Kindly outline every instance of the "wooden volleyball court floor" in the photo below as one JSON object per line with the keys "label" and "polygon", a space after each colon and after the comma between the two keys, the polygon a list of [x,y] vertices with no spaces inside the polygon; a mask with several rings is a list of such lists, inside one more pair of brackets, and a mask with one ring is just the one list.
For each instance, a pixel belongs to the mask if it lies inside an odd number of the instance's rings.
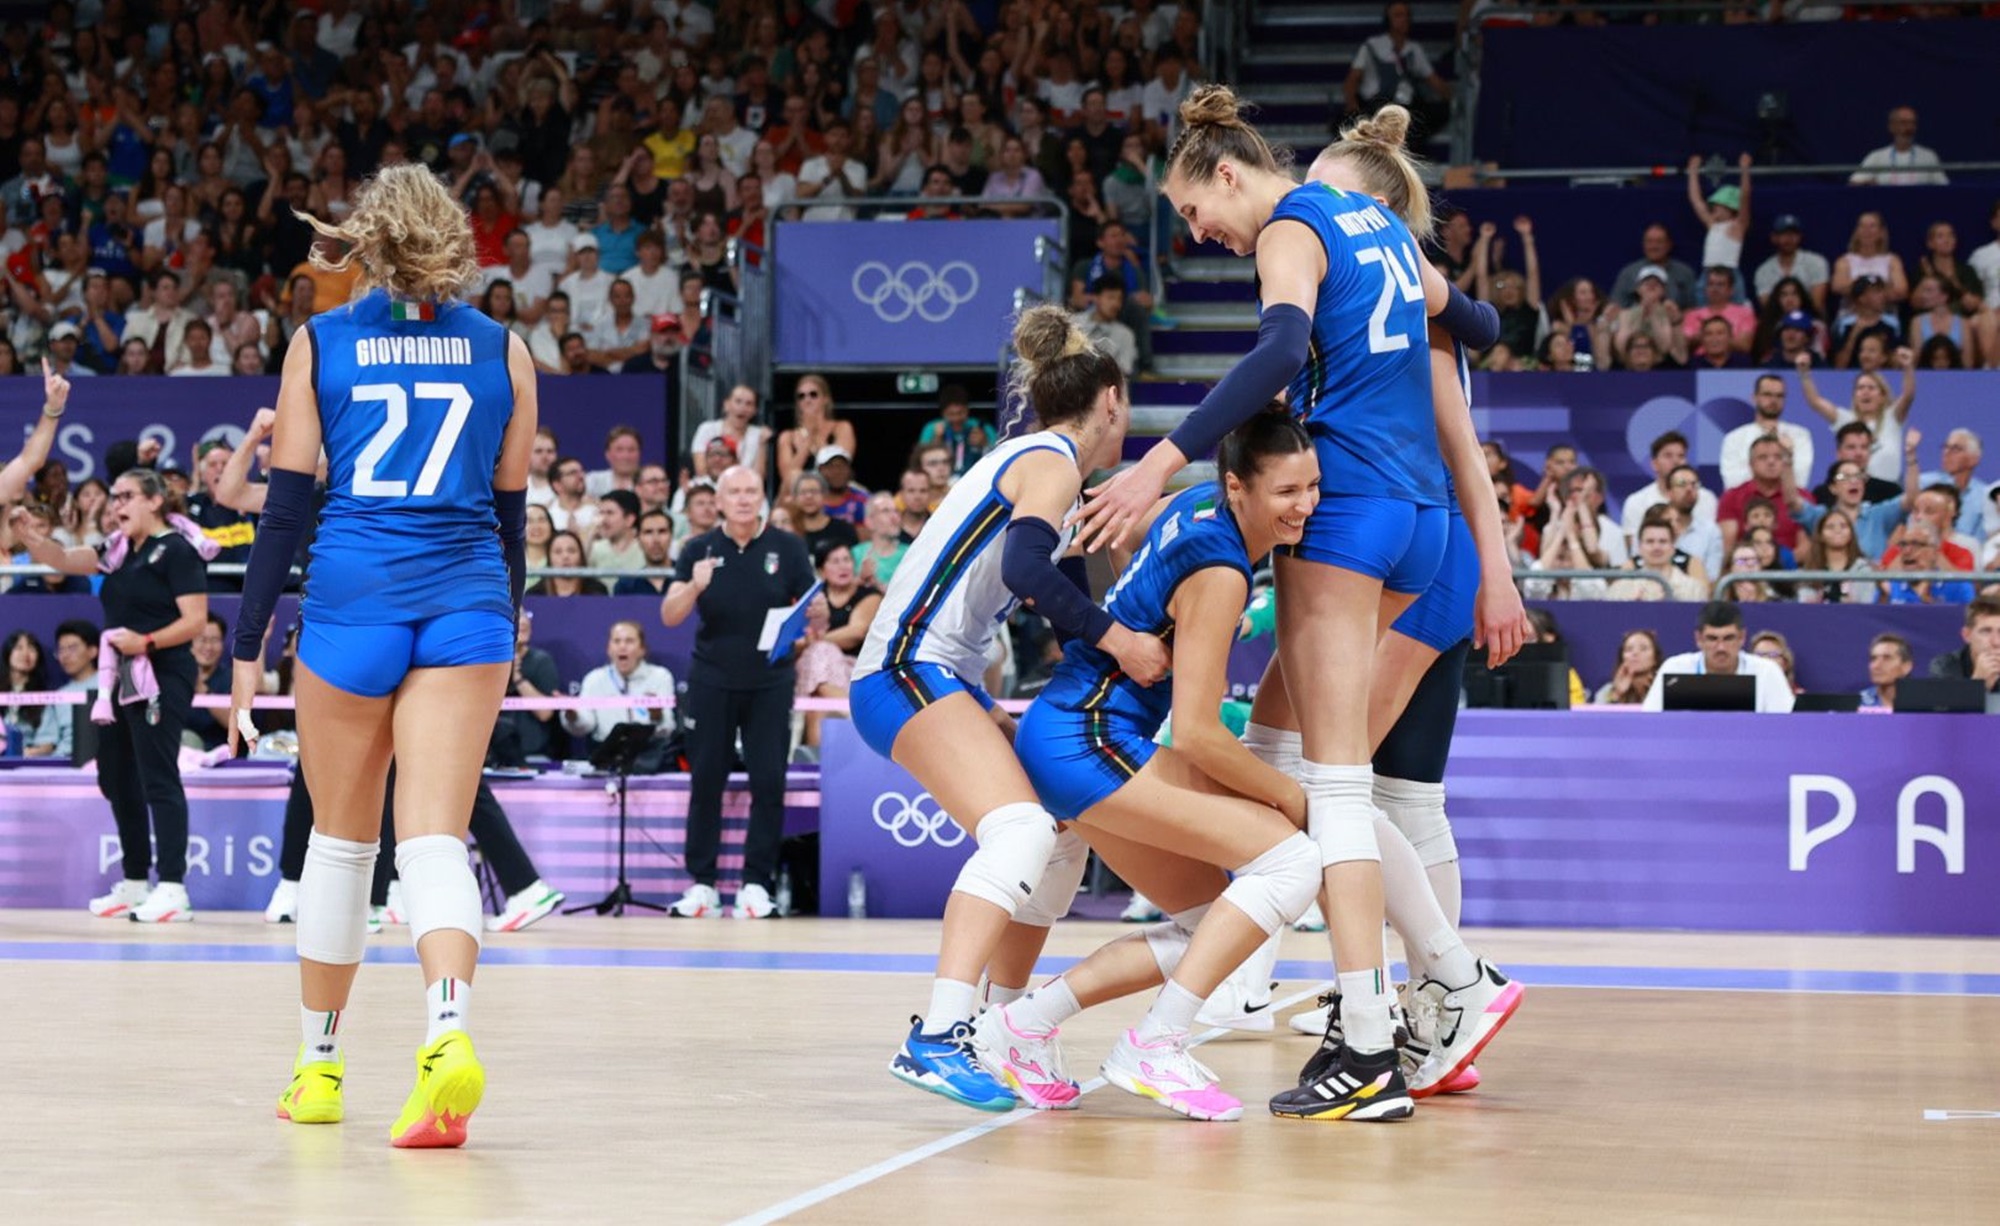
{"label": "wooden volleyball court floor", "polygon": [[[284,1125],[271,1114],[297,1040],[291,930],[224,913],[162,931],[65,912],[0,912],[0,972],[8,989],[0,1037],[0,1221],[19,1223],[535,1222],[1267,1222],[1448,1223],[2000,1223],[2000,942],[1504,930],[1468,934],[1529,988],[1521,1013],[1478,1063],[1486,1083],[1471,1095],[1422,1103],[1412,1121],[1388,1125],[1298,1123],[1269,1117],[1262,1101],[1294,1076],[1312,1041],[1290,1035],[1208,1040],[1199,1053],[1248,1106],[1237,1124],[1190,1123],[1095,1081],[1096,1063],[1144,1000],[1099,1008],[1065,1027],[1071,1070],[1088,1089],[1078,1112],[984,1116],[894,1082],[884,1067],[926,992],[935,925],[881,920],[687,921],[553,918],[528,933],[489,938],[471,1011],[490,1086],[464,1151],[399,1152],[385,1144],[421,1036],[420,987],[404,929],[376,938],[346,1021],[348,1121],[327,1128]],[[1324,938],[1291,933],[1280,968],[1280,1018],[1309,1006],[1323,973]],[[1046,966],[1052,972],[1122,929],[1080,921],[1056,929]]]}

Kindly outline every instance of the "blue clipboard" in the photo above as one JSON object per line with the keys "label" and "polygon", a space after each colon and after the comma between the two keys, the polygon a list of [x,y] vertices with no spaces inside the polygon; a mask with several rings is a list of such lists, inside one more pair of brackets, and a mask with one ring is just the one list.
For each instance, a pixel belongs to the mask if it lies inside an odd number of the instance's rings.
{"label": "blue clipboard", "polygon": [[768,653],[768,663],[775,665],[781,663],[791,654],[794,646],[806,631],[810,603],[823,592],[823,582],[815,582],[800,599],[793,610],[781,625],[778,635]]}

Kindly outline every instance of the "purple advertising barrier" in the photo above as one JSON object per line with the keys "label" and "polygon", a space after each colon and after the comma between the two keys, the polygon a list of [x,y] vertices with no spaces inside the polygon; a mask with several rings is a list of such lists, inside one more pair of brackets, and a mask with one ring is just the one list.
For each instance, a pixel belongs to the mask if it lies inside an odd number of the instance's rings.
{"label": "purple advertising barrier", "polygon": [[[0,908],[77,908],[118,878],[120,846],[109,811],[90,774],[66,769],[39,767],[0,772],[0,876]],[[186,775],[191,829],[188,886],[197,909],[261,911],[275,885],[290,770],[278,767],[235,767]],[[603,779],[547,775],[535,781],[496,782],[493,788],[542,878],[580,903],[608,892],[613,883],[617,853],[616,797]],[[689,886],[682,859],[688,796],[685,775],[631,779],[628,795],[629,828],[628,875],[640,897],[669,902]],[[734,774],[725,795],[719,890],[731,897],[740,878],[749,799],[745,777]],[[821,818],[818,776],[808,769],[787,775],[786,833],[814,830]]]}
{"label": "purple advertising barrier", "polygon": [[[274,405],[280,380],[274,377],[242,376],[214,380],[164,377],[120,377],[77,378],[51,456],[65,464],[74,483],[103,474],[105,450],[114,442],[154,437],[162,441],[163,453],[191,471],[196,445],[217,438],[236,444],[258,408]],[[580,457],[590,469],[603,468],[604,436],[615,425],[634,425],[641,433],[643,459],[660,464],[667,460],[667,412],[665,376],[574,378],[544,376],[538,379],[539,421],[556,432],[566,453]],[[0,421],[19,421],[23,437],[31,431],[40,410],[42,390],[39,378],[0,378]]]}
{"label": "purple advertising barrier", "polygon": [[[1465,880],[1465,920],[1473,924],[1978,935],[2000,935],[2000,810],[2000,766],[1989,752],[1992,724],[1975,717],[1925,716],[1535,713],[1473,711],[1461,716],[1447,783]],[[868,752],[844,721],[826,723],[820,848],[822,914],[842,914],[850,873],[862,874],[870,916],[936,918],[971,846],[925,791],[898,767]]]}

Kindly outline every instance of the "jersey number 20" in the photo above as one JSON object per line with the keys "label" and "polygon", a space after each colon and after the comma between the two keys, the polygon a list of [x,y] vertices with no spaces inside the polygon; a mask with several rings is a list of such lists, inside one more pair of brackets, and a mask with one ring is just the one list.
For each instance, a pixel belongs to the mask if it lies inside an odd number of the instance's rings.
{"label": "jersey number 20", "polygon": [[409,394],[397,384],[371,384],[355,386],[349,395],[354,402],[381,402],[384,407],[384,422],[357,459],[352,489],[357,497],[398,497],[435,495],[474,401],[463,383],[421,382],[414,384],[414,397],[420,401],[443,401],[448,407],[413,488],[407,480],[386,480],[376,476],[376,467],[409,426]]}
{"label": "jersey number 20", "polygon": [[1404,302],[1418,302],[1425,297],[1415,252],[1406,244],[1396,248],[1361,248],[1354,253],[1360,265],[1376,264],[1380,267],[1382,278],[1381,291],[1369,321],[1368,337],[1370,353],[1382,353],[1406,350],[1410,343],[1409,337],[1403,333],[1390,334],[1386,327],[1398,292]]}

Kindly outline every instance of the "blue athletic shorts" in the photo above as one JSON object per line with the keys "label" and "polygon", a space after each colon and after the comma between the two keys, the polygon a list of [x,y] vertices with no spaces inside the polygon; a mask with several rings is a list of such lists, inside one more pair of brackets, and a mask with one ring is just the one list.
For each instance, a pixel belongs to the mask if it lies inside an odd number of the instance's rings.
{"label": "blue athletic shorts", "polygon": [[1016,730],[1014,749],[1045,808],[1060,820],[1073,820],[1113,794],[1143,768],[1157,750],[1155,742],[1127,720],[1101,712],[1073,712],[1038,700],[1023,716]]}
{"label": "blue athletic shorts", "polygon": [[1476,547],[1462,515],[1450,514],[1445,555],[1431,584],[1393,624],[1393,630],[1442,653],[1472,634],[1474,611],[1481,576]]}
{"label": "blue athletic shorts", "polygon": [[1306,560],[1335,566],[1381,580],[1386,590],[1406,594],[1424,592],[1436,575],[1445,551],[1450,511],[1444,506],[1429,507],[1399,499],[1372,496],[1324,495],[1306,525],[1301,542],[1280,550]]}
{"label": "blue athletic shorts", "polygon": [[416,622],[372,625],[323,625],[307,616],[300,631],[298,657],[317,677],[348,693],[371,698],[393,694],[410,670],[513,662],[516,636],[510,617],[487,610],[448,613]]}
{"label": "blue athletic shorts", "polygon": [[853,682],[848,695],[851,719],[866,744],[883,758],[890,758],[898,735],[911,718],[930,705],[953,693],[967,693],[985,710],[992,710],[995,701],[980,686],[969,684],[941,665],[923,662],[883,669]]}

